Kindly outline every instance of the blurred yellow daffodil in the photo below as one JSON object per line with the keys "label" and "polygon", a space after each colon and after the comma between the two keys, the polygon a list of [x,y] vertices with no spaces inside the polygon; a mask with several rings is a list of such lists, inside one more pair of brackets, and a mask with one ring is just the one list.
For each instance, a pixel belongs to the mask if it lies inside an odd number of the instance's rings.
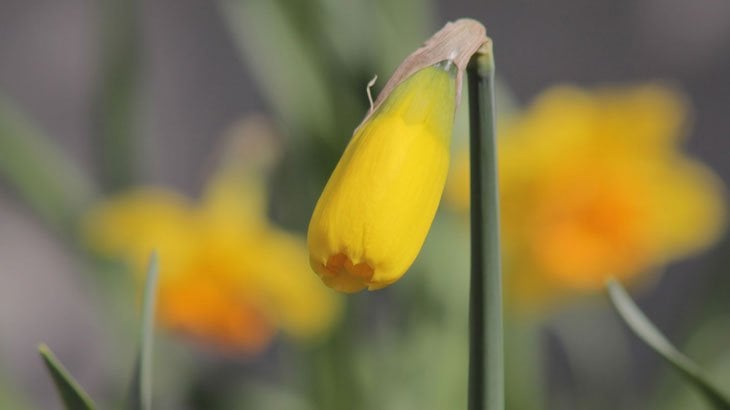
{"label": "blurred yellow daffodil", "polygon": [[[610,88],[588,91],[570,87],[556,87],[539,96],[525,113],[510,120],[500,129],[499,154],[503,244],[506,270],[505,278],[509,295],[520,306],[541,306],[541,302],[562,297],[568,292],[586,292],[600,289],[609,274],[625,281],[633,281],[669,262],[705,248],[717,238],[724,225],[723,186],[709,168],[681,153],[680,144],[687,114],[683,100],[672,91],[654,84],[630,88]],[[447,190],[447,202],[465,212],[469,205],[468,156],[464,153],[457,162]]]}
{"label": "blurred yellow daffodil", "polygon": [[221,172],[209,182],[199,205],[171,191],[155,188],[139,188],[102,203],[88,214],[85,223],[85,233],[90,246],[104,254],[121,257],[130,264],[135,273],[143,276],[146,260],[153,249],[158,251],[160,259],[160,275],[158,305],[158,320],[165,327],[226,350],[254,353],[264,349],[279,329],[298,339],[308,339],[319,335],[331,326],[338,316],[339,302],[335,294],[316,280],[307,269],[306,247],[301,239],[273,226],[265,216],[263,190],[257,180],[232,172]]}

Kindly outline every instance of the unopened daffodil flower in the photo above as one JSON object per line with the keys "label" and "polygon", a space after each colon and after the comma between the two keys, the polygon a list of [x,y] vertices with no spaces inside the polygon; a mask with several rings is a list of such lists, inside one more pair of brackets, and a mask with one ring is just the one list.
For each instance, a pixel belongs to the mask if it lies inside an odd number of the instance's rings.
{"label": "unopened daffodil flower", "polygon": [[398,280],[413,263],[426,237],[441,198],[449,165],[450,142],[456,105],[460,91],[462,75],[469,58],[485,41],[485,28],[473,20],[460,20],[446,26],[420,49],[406,59],[386,85],[363,122],[356,130],[317,203],[309,225],[308,238],[311,266],[327,285],[341,292],[356,292],[366,288],[370,290],[380,289]]}

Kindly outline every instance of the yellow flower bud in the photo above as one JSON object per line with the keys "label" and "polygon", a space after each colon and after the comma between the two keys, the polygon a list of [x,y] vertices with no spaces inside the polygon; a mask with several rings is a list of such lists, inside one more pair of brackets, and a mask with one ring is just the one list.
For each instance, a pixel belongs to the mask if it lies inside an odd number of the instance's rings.
{"label": "yellow flower bud", "polygon": [[398,85],[355,132],[319,199],[309,225],[308,238],[311,266],[327,286],[343,292],[357,292],[366,287],[370,290],[380,289],[399,279],[412,264],[424,242],[441,198],[449,165],[449,149],[456,103],[456,70],[449,60],[419,70]]}

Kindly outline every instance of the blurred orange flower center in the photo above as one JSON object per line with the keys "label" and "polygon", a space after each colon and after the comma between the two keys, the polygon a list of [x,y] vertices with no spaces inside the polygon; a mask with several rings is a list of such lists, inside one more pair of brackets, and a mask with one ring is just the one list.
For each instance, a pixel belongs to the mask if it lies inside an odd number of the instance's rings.
{"label": "blurred orange flower center", "polygon": [[633,272],[645,265],[651,251],[645,242],[648,238],[642,223],[645,212],[641,209],[639,196],[626,186],[626,180],[619,184],[571,175],[570,185],[560,177],[555,181],[567,183],[550,187],[536,207],[536,221],[531,245],[539,262],[544,266],[548,274],[576,288],[589,289],[600,288],[606,275],[620,275],[626,272]]}

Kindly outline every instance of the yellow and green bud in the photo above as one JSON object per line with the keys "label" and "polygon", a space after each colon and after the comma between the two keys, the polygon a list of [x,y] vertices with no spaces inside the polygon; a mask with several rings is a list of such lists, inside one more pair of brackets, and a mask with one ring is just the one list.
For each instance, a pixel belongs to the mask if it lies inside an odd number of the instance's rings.
{"label": "yellow and green bud", "polygon": [[327,286],[343,292],[356,292],[366,288],[373,290],[382,288],[398,280],[411,266],[423,245],[441,198],[449,166],[449,149],[457,97],[456,67],[451,60],[420,69],[396,86],[355,132],[318,201],[309,226],[308,239],[311,266]]}

